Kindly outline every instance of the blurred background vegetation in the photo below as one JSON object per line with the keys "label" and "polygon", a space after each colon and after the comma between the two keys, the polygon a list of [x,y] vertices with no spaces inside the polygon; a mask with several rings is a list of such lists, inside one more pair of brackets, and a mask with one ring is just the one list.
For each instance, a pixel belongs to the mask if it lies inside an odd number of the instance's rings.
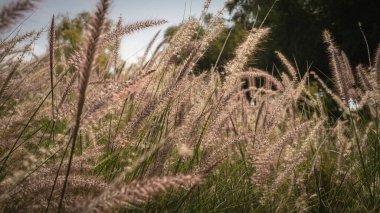
{"label": "blurred background vegetation", "polygon": [[[251,27],[267,26],[271,27],[271,33],[267,40],[262,46],[262,51],[249,64],[276,74],[276,68],[281,66],[274,53],[277,49],[298,65],[301,74],[311,69],[319,73],[328,81],[331,76],[325,46],[322,40],[322,33],[325,28],[331,31],[342,50],[346,52],[353,66],[369,61],[368,52],[372,55],[375,51],[380,40],[380,0],[374,0],[246,0],[230,0],[225,3],[229,15],[226,19],[226,27],[224,31],[210,46],[208,50],[198,63],[195,72],[201,72],[209,69],[217,63],[220,72],[223,65],[233,57],[235,49],[244,39]],[[61,21],[57,28],[57,35],[58,43],[67,44],[63,54],[67,56],[80,45],[81,37],[86,21],[89,17],[87,13],[82,13],[72,19],[66,16],[61,16]],[[180,26],[173,26],[166,29],[164,37],[168,41]],[[205,28],[213,14],[208,14],[204,20]],[[368,42],[368,49],[363,34],[363,32]],[[58,52],[57,58],[59,62],[59,56],[62,52]]]}
{"label": "blurred background vegetation", "polygon": [[[274,51],[279,50],[288,57],[296,61],[300,69],[301,73],[307,70],[308,65],[314,70],[330,76],[326,51],[321,35],[324,29],[330,30],[336,39],[338,44],[347,54],[354,66],[361,62],[364,63],[368,61],[367,47],[362,33],[359,26],[359,22],[368,42],[369,52],[374,53],[380,40],[380,0],[230,0],[226,4],[230,17],[227,21],[225,32],[214,42],[203,58],[198,64],[198,70],[207,70],[216,62],[225,41],[227,42],[222,53],[218,64],[222,65],[231,58],[237,45],[242,41],[249,30],[254,26],[269,26],[272,30],[267,42],[262,46],[263,50],[251,64],[262,69],[272,70],[274,64],[280,66],[275,57]],[[170,37],[174,31],[169,29],[166,36]]]}

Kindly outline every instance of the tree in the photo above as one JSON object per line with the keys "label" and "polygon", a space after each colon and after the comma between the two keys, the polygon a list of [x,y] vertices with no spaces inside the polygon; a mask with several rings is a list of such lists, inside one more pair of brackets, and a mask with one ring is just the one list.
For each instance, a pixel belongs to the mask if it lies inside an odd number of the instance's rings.
{"label": "tree", "polygon": [[[56,61],[57,63],[56,72],[59,73],[63,70],[63,66],[61,63],[61,58],[63,53],[64,58],[68,59],[74,51],[79,49],[82,44],[84,40],[84,34],[86,27],[86,23],[88,23],[91,17],[89,13],[83,12],[72,18],[66,15],[59,15],[58,18],[59,21],[56,27],[56,42],[61,47],[56,50]],[[98,63],[99,67],[103,67],[106,65],[108,56],[110,51],[103,50],[100,54],[98,59]],[[105,32],[109,31],[112,23],[106,25]],[[113,47],[109,47],[110,49]]]}
{"label": "tree", "polygon": [[[229,60],[233,58],[235,50],[238,45],[244,38],[248,32],[239,25],[235,25],[231,27],[226,27],[222,32],[215,40],[211,42],[207,50],[197,63],[195,69],[192,71],[196,74],[200,73],[207,70],[211,70],[211,68],[217,64],[219,68],[222,68],[225,63]],[[209,22],[212,18],[212,14],[207,14],[203,20],[202,26],[197,34],[193,39],[200,39],[204,34],[205,30],[208,26]],[[169,41],[174,34],[176,33],[180,26],[173,26],[166,29],[164,36],[165,40]],[[223,69],[218,69],[219,72]],[[185,59],[182,56],[181,59]]]}
{"label": "tree", "polygon": [[[274,61],[273,50],[279,50],[289,57],[293,56],[297,60],[298,64],[304,65],[308,62],[313,63],[315,67],[327,71],[328,69],[327,58],[321,36],[323,30],[326,29],[330,30],[342,48],[354,64],[368,61],[367,50],[362,34],[357,24],[361,22],[370,47],[370,52],[374,52],[380,39],[380,14],[378,11],[380,8],[380,1],[368,0],[259,0],[231,0],[226,5],[231,15],[231,21],[236,25],[240,25],[249,30],[255,22],[256,26],[262,24],[272,28],[272,32],[265,48],[266,51],[259,57],[258,66],[265,67],[269,65]],[[269,9],[274,6],[264,23],[264,18]]]}
{"label": "tree", "polygon": [[71,18],[68,16],[61,15],[57,17],[61,20],[60,21],[56,28],[56,39],[58,44],[63,45],[65,46],[64,51],[65,56],[69,56],[73,51],[74,50],[78,48],[82,41],[83,37],[83,33],[86,26],[85,24],[90,20],[90,16],[89,13],[81,13],[76,16],[77,17]]}

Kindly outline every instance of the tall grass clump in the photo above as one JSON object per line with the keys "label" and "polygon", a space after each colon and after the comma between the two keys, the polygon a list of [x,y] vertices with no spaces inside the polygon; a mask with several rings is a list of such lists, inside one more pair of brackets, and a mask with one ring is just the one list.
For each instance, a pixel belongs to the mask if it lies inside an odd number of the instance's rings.
{"label": "tall grass clump", "polygon": [[[127,24],[120,18],[113,27],[108,17],[111,0],[100,0],[86,28],[83,42],[68,56],[61,54],[58,61],[56,51],[66,46],[56,42],[55,17],[51,20],[49,34],[49,49],[45,55],[33,56],[32,47],[43,31],[34,31],[5,37],[0,44],[0,210],[6,212],[125,212],[255,212],[290,211],[309,212],[379,212],[380,193],[380,136],[379,132],[380,68],[380,46],[370,65],[360,64],[354,67],[328,30],[322,34],[333,75],[333,88],[329,87],[312,69],[302,72],[280,52],[275,53],[286,70],[278,69],[278,76],[248,65],[262,50],[262,46],[270,35],[270,28],[252,28],[234,52],[231,61],[200,73],[196,71],[197,65],[213,42],[218,38],[225,28],[221,12],[211,18],[206,27],[203,22],[211,1],[206,1],[200,19],[186,19],[171,38],[163,41],[149,54],[160,32],[155,34],[139,62],[128,67],[119,57],[119,50],[123,36],[151,27],[165,24],[166,20],[148,20]],[[18,1],[2,8],[0,12],[0,32],[7,30],[27,11],[35,6],[34,1]],[[99,65],[99,56],[106,49],[110,50],[104,66]],[[331,116],[332,110],[327,103],[332,100],[339,111],[338,116]],[[60,73],[56,69],[57,64],[64,68]],[[32,55],[31,60],[24,59]]]}

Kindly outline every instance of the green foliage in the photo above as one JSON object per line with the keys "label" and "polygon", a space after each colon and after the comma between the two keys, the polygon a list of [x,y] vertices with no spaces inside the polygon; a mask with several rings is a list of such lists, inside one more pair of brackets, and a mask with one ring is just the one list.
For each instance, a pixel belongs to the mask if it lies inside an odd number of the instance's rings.
{"label": "green foliage", "polygon": [[[227,7],[232,15],[232,20],[235,25],[243,25],[248,31],[254,23],[257,26],[263,24],[272,28],[271,34],[268,42],[265,47],[266,52],[259,56],[258,65],[264,68],[271,65],[274,60],[273,51],[278,49],[286,55],[293,56],[300,65],[311,64],[320,69],[327,75],[328,71],[327,59],[325,55],[325,51],[321,36],[323,30],[328,29],[334,34],[337,40],[342,41],[340,45],[354,64],[368,60],[367,49],[362,35],[358,26],[360,21],[369,44],[370,52],[374,52],[380,35],[380,14],[378,10],[380,7],[380,1],[366,0],[336,0],[332,1],[328,0],[273,0],[269,1],[263,0],[232,0],[227,3]],[[265,17],[272,5],[274,5],[266,20]]]}
{"label": "green foliage", "polygon": [[[234,51],[241,41],[243,41],[248,33],[241,25],[236,25],[231,27],[226,27],[216,40],[212,41],[209,47],[205,53],[197,63],[197,65],[193,71],[193,73],[198,74],[202,72],[210,69],[215,66],[222,67],[228,60],[232,59],[234,55]],[[208,14],[203,21],[204,26],[201,27],[198,32],[192,39],[200,39],[204,35],[205,29],[207,29],[209,20],[212,18],[212,14]],[[172,26],[167,28],[164,35],[165,39],[168,40],[177,32],[179,26]],[[177,62],[178,65],[184,58],[185,60],[186,53],[184,53]]]}
{"label": "green foliage", "polygon": [[65,15],[58,16],[58,19],[61,19],[60,23],[56,26],[56,36],[57,44],[60,45],[65,45],[65,49],[64,47],[61,53],[60,51],[56,54],[63,54],[67,57],[76,49],[79,47],[83,39],[83,35],[86,24],[90,19],[90,14],[86,12],[78,14],[75,18],[71,18],[68,16],[63,16]]}
{"label": "green foliage", "polygon": [[[67,15],[58,15],[58,23],[56,27],[56,44],[61,47],[56,50],[56,54],[55,58],[57,63],[56,71],[58,74],[63,72],[63,65],[61,62],[62,53],[66,60],[71,56],[74,51],[79,49],[83,44],[85,36],[84,33],[88,23],[90,19],[90,15],[87,11],[79,14],[72,18]],[[109,57],[109,53],[104,50],[99,53],[99,57],[98,62],[99,67],[102,68],[106,65]],[[110,30],[112,23],[109,23],[106,27],[106,32]],[[109,47],[109,50],[112,50],[112,47]]]}
{"label": "green foliage", "polygon": [[[206,70],[210,70],[214,66],[222,67],[226,62],[232,59],[234,55],[234,51],[241,41],[243,41],[245,37],[248,33],[241,25],[236,25],[230,28],[226,28],[216,40],[211,43],[209,48],[200,60],[197,65],[197,69],[200,71]],[[216,61],[218,63],[216,66]]]}

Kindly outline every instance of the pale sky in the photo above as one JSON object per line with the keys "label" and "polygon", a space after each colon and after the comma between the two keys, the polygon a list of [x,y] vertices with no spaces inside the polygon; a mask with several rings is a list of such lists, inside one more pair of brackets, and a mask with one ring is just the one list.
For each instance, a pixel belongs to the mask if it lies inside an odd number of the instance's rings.
{"label": "pale sky", "polygon": [[[119,16],[123,17],[124,23],[131,23],[148,19],[166,19],[168,23],[160,26],[147,29],[140,32],[129,35],[122,40],[120,54],[123,59],[131,62],[136,61],[137,57],[143,53],[147,44],[158,30],[162,29],[159,39],[160,41],[166,28],[173,25],[176,25],[182,21],[184,17],[187,18],[191,16],[199,17],[203,7],[204,0],[113,0],[110,11],[110,18],[116,22]],[[29,31],[35,29],[40,29],[49,25],[52,15],[66,14],[73,16],[84,11],[94,11],[98,0],[41,0],[37,8],[27,16],[31,15],[22,25],[22,32]],[[35,46],[35,53],[40,54],[46,51],[47,45],[47,35],[45,32]],[[209,12],[214,13],[223,8],[225,0],[213,0],[210,5]],[[13,0],[0,0],[0,6],[8,3]],[[5,36],[0,34],[0,37]]]}

